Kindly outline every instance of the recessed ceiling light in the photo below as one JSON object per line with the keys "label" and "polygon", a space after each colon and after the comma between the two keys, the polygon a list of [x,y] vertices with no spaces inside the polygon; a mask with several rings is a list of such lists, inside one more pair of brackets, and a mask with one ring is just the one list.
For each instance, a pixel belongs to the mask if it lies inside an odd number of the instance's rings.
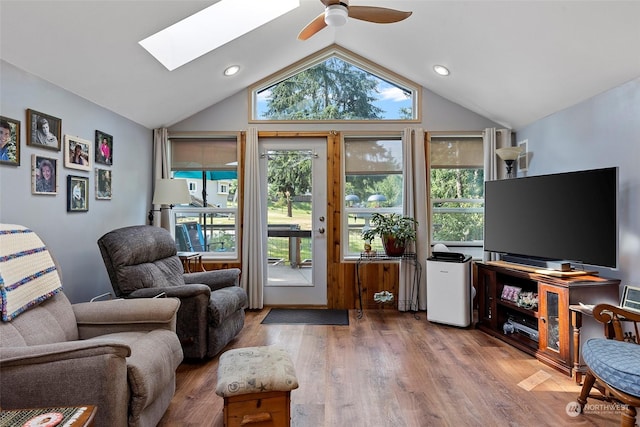
{"label": "recessed ceiling light", "polygon": [[241,68],[237,65],[234,65],[230,66],[224,70],[224,75],[227,76],[232,76],[236,74],[240,69]]}
{"label": "recessed ceiling light", "polygon": [[448,76],[450,73],[448,68],[444,66],[440,65],[434,65],[433,70],[439,75],[444,76]]}
{"label": "recessed ceiling light", "polygon": [[171,71],[283,15],[299,6],[300,0],[220,0],[220,1],[140,41],[139,44]]}

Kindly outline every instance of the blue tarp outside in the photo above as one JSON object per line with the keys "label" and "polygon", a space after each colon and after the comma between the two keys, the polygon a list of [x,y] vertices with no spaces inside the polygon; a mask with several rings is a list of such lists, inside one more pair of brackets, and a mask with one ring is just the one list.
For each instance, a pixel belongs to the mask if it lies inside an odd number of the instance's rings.
{"label": "blue tarp outside", "polygon": [[[237,179],[237,171],[229,171],[223,170],[221,171],[206,171],[206,179],[214,181],[216,180],[233,179]],[[174,174],[174,178],[193,179],[202,179],[203,173],[202,171],[175,171]]]}

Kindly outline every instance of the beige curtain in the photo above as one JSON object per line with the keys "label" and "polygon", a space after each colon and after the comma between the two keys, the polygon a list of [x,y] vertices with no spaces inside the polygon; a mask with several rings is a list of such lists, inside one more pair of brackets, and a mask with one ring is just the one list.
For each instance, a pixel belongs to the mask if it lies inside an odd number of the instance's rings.
{"label": "beige curtain", "polygon": [[[489,181],[504,178],[506,175],[505,163],[496,155],[496,149],[498,148],[511,146],[511,131],[507,129],[502,129],[488,128],[484,130],[483,140],[484,158],[484,177],[485,181]],[[483,252],[483,258],[484,262],[498,259],[496,254]]]}
{"label": "beige curtain", "polygon": [[242,287],[246,290],[249,300],[249,309],[263,309],[263,288],[265,280],[266,265],[265,246],[262,219],[262,201],[259,162],[258,133],[256,128],[249,128],[246,139],[244,185],[244,204],[242,246]]}
{"label": "beige curtain", "polygon": [[[407,249],[416,253],[416,261],[421,265],[427,260],[429,248],[429,225],[427,219],[427,183],[425,159],[424,131],[420,129],[405,128],[403,132],[403,163],[405,167],[403,174],[404,181],[403,196],[404,204],[403,215],[413,217],[419,223],[417,231],[418,238],[414,246]],[[400,311],[409,311],[426,310],[426,280],[421,268],[417,267],[411,262],[404,260],[400,262],[399,290],[398,295],[398,307]]]}
{"label": "beige curtain", "polygon": [[[170,168],[168,160],[168,131],[165,127],[158,129],[154,129],[153,150],[154,161],[153,165],[152,188],[152,200],[156,180],[161,179],[170,178]],[[156,226],[160,226],[169,230],[170,228],[170,209],[163,209],[162,212],[159,212],[161,205],[152,205],[153,212],[154,216],[152,225]]]}

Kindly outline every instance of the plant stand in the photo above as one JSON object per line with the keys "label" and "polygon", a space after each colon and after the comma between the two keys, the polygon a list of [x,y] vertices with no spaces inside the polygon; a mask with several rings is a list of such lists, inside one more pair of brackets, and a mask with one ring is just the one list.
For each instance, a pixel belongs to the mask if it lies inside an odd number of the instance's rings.
{"label": "plant stand", "polygon": [[410,252],[405,252],[403,256],[399,257],[391,257],[384,254],[373,251],[369,252],[362,252],[356,264],[356,274],[359,309],[357,309],[357,318],[360,319],[363,315],[362,290],[360,275],[360,267],[362,263],[380,262],[399,261],[405,261],[411,263],[414,267],[414,278],[410,298],[411,303],[418,294],[419,283],[421,278],[422,270],[421,264],[417,259],[416,253]]}

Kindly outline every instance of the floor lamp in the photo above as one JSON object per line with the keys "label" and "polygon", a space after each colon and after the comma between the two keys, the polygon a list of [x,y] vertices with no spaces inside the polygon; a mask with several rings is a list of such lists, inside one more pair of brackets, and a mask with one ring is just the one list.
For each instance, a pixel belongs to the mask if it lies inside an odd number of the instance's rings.
{"label": "floor lamp", "polygon": [[[154,212],[160,212],[164,209],[172,209],[174,205],[181,204],[189,204],[191,201],[191,196],[189,192],[187,183],[185,179],[158,179],[155,183],[154,193],[152,203],[154,205],[161,205],[160,209],[157,210],[151,209],[148,214],[149,224],[153,226]],[[163,207],[163,205],[168,205],[168,207]]]}
{"label": "floor lamp", "polygon": [[524,147],[519,146],[517,147],[510,146],[512,147],[505,147],[496,149],[496,154],[506,163],[507,173],[508,178],[512,178],[513,164],[522,152]]}

